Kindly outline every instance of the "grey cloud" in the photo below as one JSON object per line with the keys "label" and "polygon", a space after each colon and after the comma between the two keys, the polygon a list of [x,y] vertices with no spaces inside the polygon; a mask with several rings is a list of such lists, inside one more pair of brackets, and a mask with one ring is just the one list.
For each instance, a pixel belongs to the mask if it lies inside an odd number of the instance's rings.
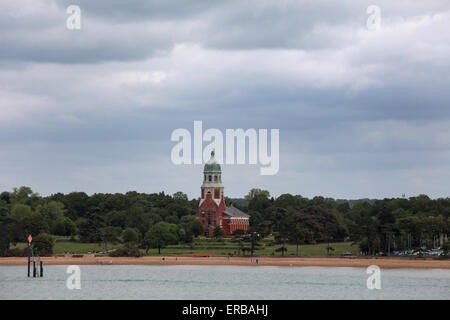
{"label": "grey cloud", "polygon": [[[286,48],[308,50],[334,48],[341,48],[351,45],[355,40],[353,33],[357,30],[365,27],[367,4],[348,1],[285,1],[281,2],[265,1],[205,1],[201,0],[177,1],[119,1],[80,1],[76,3],[82,8],[82,29],[78,31],[68,31],[65,26],[67,16],[66,9],[73,1],[57,1],[43,0],[38,2],[27,1],[22,7],[7,6],[1,14],[1,36],[4,48],[0,54],[0,59],[64,63],[93,63],[107,61],[141,60],[154,55],[167,53],[176,44],[186,42],[194,42],[207,47],[223,49],[275,49]],[[386,1],[380,3],[387,21],[389,16],[422,14],[442,10],[443,2],[438,0],[427,3],[427,6],[394,5]]]}
{"label": "grey cloud", "polygon": [[[41,25],[35,14],[53,2],[46,1],[22,14],[0,19],[2,48],[0,52],[0,146],[3,151],[0,170],[1,190],[25,184],[44,194],[58,191],[119,192],[135,189],[150,192],[183,190],[191,196],[197,196],[201,166],[175,166],[170,162],[171,132],[178,127],[192,130],[193,120],[203,120],[204,128],[280,128],[281,159],[279,176],[260,177],[256,166],[225,166],[228,195],[240,196],[254,186],[266,188],[277,194],[285,192],[353,198],[395,195],[399,192],[428,193],[432,196],[444,196],[449,182],[448,154],[449,92],[448,33],[441,32],[448,24],[448,9],[443,1],[432,1],[426,4],[406,1],[381,3],[385,29],[376,34],[364,31],[366,3],[354,5],[347,0],[334,5],[327,1],[241,2],[196,2],[191,6],[177,2],[151,2],[99,1],[79,2],[85,14],[83,29],[78,33],[65,30],[65,1],[51,8]],[[441,20],[428,16],[439,12],[444,16]],[[421,14],[422,20],[413,17]]]}

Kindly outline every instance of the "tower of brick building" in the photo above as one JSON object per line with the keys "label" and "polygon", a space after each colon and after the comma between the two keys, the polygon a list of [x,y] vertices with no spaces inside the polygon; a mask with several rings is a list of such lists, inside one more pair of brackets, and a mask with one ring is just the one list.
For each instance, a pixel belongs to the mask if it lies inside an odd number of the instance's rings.
{"label": "tower of brick building", "polygon": [[249,215],[232,206],[228,207],[226,206],[224,198],[224,187],[222,183],[222,174],[221,167],[214,157],[214,151],[212,151],[210,160],[204,165],[203,178],[203,183],[201,186],[201,197],[199,205],[199,210],[198,217],[203,224],[205,229],[205,236],[212,236],[213,230],[217,227],[221,227],[224,231],[226,235],[230,235],[236,230],[240,229],[244,230],[248,230],[249,226]]}

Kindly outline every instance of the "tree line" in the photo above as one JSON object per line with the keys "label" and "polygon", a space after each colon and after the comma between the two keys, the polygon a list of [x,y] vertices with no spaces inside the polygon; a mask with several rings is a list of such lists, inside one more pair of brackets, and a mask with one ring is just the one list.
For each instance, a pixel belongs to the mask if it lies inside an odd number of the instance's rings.
{"label": "tree line", "polygon": [[[134,192],[109,194],[97,193],[90,196],[83,192],[59,193],[44,197],[34,192],[27,186],[0,193],[0,256],[21,255],[19,251],[11,249],[14,244],[25,241],[29,234],[37,237],[37,247],[44,253],[51,254],[52,235],[71,237],[73,241],[103,243],[105,252],[110,251],[110,243],[123,243],[120,248],[110,252],[111,255],[139,255],[143,248],[147,254],[152,247],[158,250],[170,244],[190,243],[204,232],[202,224],[197,218],[199,199],[190,199],[182,191],[169,196],[163,192],[150,194]],[[233,204],[250,215],[250,229],[246,234],[239,230],[234,236],[250,243],[251,253],[258,248],[258,240],[271,235],[281,246],[279,250],[284,254],[286,243],[295,244],[298,248],[303,244],[328,242],[328,250],[333,250],[329,243],[349,240],[358,245],[361,254],[372,255],[399,250],[440,247],[448,240],[447,236],[450,232],[450,198],[431,199],[425,195],[408,198],[396,198],[370,201],[352,202],[320,197],[309,199],[298,195],[284,194],[274,199],[267,190],[253,189],[244,198],[238,201],[225,198],[227,205]],[[213,235],[217,237],[223,237],[223,231],[218,228]]]}
{"label": "tree line", "polygon": [[441,247],[448,251],[448,236],[450,232],[450,198],[431,199],[425,195],[407,198],[394,198],[370,201],[339,201],[318,196],[310,199],[297,195],[284,194],[275,199],[270,197],[268,191],[255,189],[245,198],[248,202],[247,209],[251,216],[251,223],[261,234],[275,233],[281,242],[286,242],[298,244],[349,240],[359,246],[360,253],[365,255],[388,254],[395,250],[412,250],[431,249]]}

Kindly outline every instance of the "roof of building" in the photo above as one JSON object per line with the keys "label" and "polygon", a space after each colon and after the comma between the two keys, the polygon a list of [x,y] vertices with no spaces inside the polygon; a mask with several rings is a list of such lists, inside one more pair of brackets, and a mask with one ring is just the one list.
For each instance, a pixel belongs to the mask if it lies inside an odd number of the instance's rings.
{"label": "roof of building", "polygon": [[211,153],[211,157],[205,164],[204,169],[204,173],[221,173],[221,167],[214,157],[215,154],[213,150]]}
{"label": "roof of building", "polygon": [[233,206],[228,206],[230,207],[226,207],[226,211],[225,209],[224,213],[225,214],[232,217],[250,217],[249,215],[240,210]]}

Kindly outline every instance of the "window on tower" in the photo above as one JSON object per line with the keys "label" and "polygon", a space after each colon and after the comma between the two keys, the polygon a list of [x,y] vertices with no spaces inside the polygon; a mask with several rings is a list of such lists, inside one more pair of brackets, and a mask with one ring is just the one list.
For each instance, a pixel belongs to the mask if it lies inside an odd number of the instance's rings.
{"label": "window on tower", "polygon": [[208,181],[211,182],[212,181],[212,177],[210,174],[208,177]]}
{"label": "window on tower", "polygon": [[217,180],[217,175],[214,176],[214,181],[217,182],[218,178]]}

